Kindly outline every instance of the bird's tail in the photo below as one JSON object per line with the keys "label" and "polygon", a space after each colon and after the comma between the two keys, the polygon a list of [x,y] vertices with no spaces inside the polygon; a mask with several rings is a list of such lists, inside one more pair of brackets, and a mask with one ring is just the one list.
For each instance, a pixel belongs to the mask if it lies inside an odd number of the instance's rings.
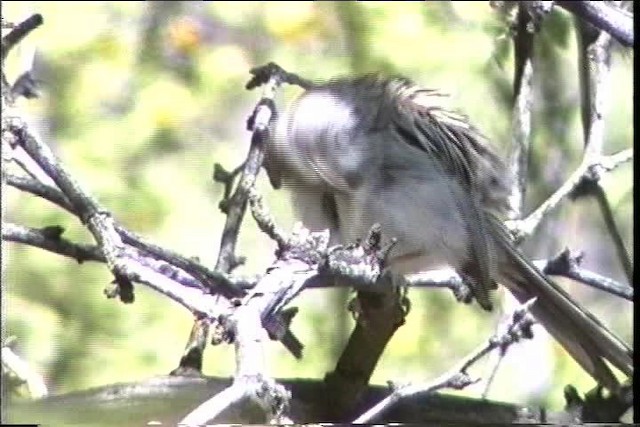
{"label": "bird's tail", "polygon": [[619,382],[605,361],[609,362],[617,369],[629,377],[633,376],[633,351],[625,343],[609,330],[596,318],[579,304],[565,291],[539,271],[531,262],[526,259],[514,245],[507,231],[499,220],[492,218],[491,223],[497,237],[498,250],[505,255],[500,257],[499,281],[508,288],[522,304],[533,297],[538,297],[531,310],[533,315],[582,367],[600,384],[615,392],[619,386]]}

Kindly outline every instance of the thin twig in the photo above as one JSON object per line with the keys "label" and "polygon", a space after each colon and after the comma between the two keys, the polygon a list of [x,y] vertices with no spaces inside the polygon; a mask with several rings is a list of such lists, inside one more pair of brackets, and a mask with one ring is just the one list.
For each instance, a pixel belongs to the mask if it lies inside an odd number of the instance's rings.
{"label": "thin twig", "polygon": [[618,259],[626,276],[628,285],[633,286],[633,265],[618,226],[617,225],[613,214],[613,210],[605,192],[601,185],[598,184],[594,190],[595,196],[603,216],[606,227],[613,241],[617,256]]}
{"label": "thin twig", "polygon": [[75,259],[79,263],[86,261],[107,262],[100,249],[94,245],[86,245],[73,243],[59,236],[54,236],[46,230],[30,228],[10,223],[2,222],[2,240],[26,244]]}
{"label": "thin twig", "polygon": [[75,215],[75,210],[69,201],[60,190],[52,186],[46,184],[32,177],[23,177],[8,173],[4,173],[3,177],[6,183],[18,189],[43,198]]}
{"label": "thin twig", "polygon": [[467,372],[476,362],[497,348],[504,352],[510,346],[523,339],[528,339],[532,337],[531,330],[533,319],[528,312],[535,302],[535,298],[519,306],[508,318],[508,322],[502,322],[497,331],[486,343],[475,350],[466,357],[455,367],[431,382],[425,384],[409,385],[394,388],[392,393],[366,412],[355,419],[352,423],[369,423],[399,401],[409,396],[420,394],[432,394],[443,388],[462,389],[480,380],[472,379]]}
{"label": "thin twig", "polygon": [[395,389],[392,393],[373,407],[355,419],[351,424],[360,424],[371,423],[372,420],[381,415],[398,402],[405,398],[419,394],[424,395],[432,394],[440,390],[448,388],[458,390],[463,389],[478,381],[473,379],[465,373],[462,373],[458,370],[454,370],[444,374],[436,379],[426,384],[412,385],[403,386]]}
{"label": "thin twig", "polygon": [[204,287],[208,289],[210,293],[219,294],[228,298],[235,298],[243,296],[246,289],[255,286],[255,280],[246,279],[232,276],[226,273],[215,270],[210,270],[199,262],[163,247],[157,245],[150,242],[143,237],[117,224],[116,229],[122,238],[123,242],[139,249],[158,259],[165,261],[183,270],[199,280]]}
{"label": "thin twig", "polygon": [[584,177],[589,175],[592,168],[600,169],[603,173],[609,172],[619,166],[633,157],[633,149],[628,149],[613,155],[603,156],[587,161],[583,161],[556,192],[555,192],[533,212],[523,220],[509,221],[505,222],[518,241],[519,241],[533,234],[543,219],[566,197],[572,193],[575,189],[580,184]]}
{"label": "thin twig", "polygon": [[[581,256],[573,256],[566,251],[551,259],[532,261],[539,270],[548,275],[562,276],[628,300],[632,301],[634,293],[633,288],[609,278],[583,268],[579,267]],[[406,282],[408,287],[446,288],[451,290],[458,301],[469,302],[465,297],[470,291],[456,271],[450,268],[443,268],[407,275]],[[323,287],[327,286],[319,279],[310,283],[309,287]]]}
{"label": "thin twig", "polygon": [[9,132],[17,138],[17,142],[56,184],[63,192],[68,199],[81,220],[87,227],[94,237],[101,248],[106,259],[108,268],[112,271],[119,289],[118,293],[122,302],[133,302],[133,290],[131,282],[125,273],[127,261],[123,257],[125,248],[114,227],[115,223],[108,212],[101,207],[96,200],[83,190],[79,183],[70,175],[47,145],[39,141],[20,117],[12,117],[3,121],[3,132]]}
{"label": "thin twig", "polygon": [[245,166],[244,162],[229,173],[220,163],[214,163],[214,171],[212,175],[213,180],[224,185],[223,196],[219,204],[220,210],[225,214],[229,214],[229,205],[231,193],[233,189],[233,186],[238,176],[243,170]]}
{"label": "thin twig", "polygon": [[265,207],[262,196],[257,191],[255,187],[251,187],[248,192],[248,197],[252,215],[260,229],[264,233],[277,243],[280,250],[283,250],[289,243],[284,231],[277,226],[273,217]]}
{"label": "thin twig", "polygon": [[558,275],[570,278],[580,283],[586,284],[595,288],[626,299],[633,302],[634,288],[615,281],[615,280],[600,275],[582,268],[579,266],[583,258],[582,253],[573,254],[567,249],[551,259],[535,261],[533,262],[539,270],[549,275]]}
{"label": "thin twig", "polygon": [[[87,226],[98,243],[100,255],[87,247],[78,247],[60,239],[61,229],[55,232],[51,227],[37,231],[25,229],[20,230],[16,227],[3,229],[3,237],[20,239],[81,259],[85,257],[96,260],[103,257],[114,275],[118,288],[118,294],[124,302],[133,302],[132,282],[139,282],[151,287],[175,300],[196,313],[212,316],[220,310],[219,304],[204,297],[200,286],[185,287],[177,281],[165,275],[166,268],[161,268],[140,256],[139,252],[126,246],[122,241],[117,231],[115,222],[105,210],[90,196],[86,193],[64,168],[48,146],[41,142],[32,134],[27,125],[21,118],[15,117],[3,117],[3,136],[10,134],[15,141],[16,146],[20,146],[56,184],[64,196],[65,202],[62,197],[57,197],[57,201],[71,208]],[[53,193],[53,188],[44,186],[38,187],[32,186],[33,191]],[[185,277],[178,274],[172,274],[177,278]],[[22,186],[27,182],[21,181]]]}
{"label": "thin twig", "polygon": [[250,147],[238,185],[228,204],[228,213],[222,235],[216,269],[228,273],[237,263],[235,251],[241,223],[245,213],[249,191],[254,184],[263,161],[265,145],[268,139],[269,132],[268,127],[274,113],[269,106],[273,101],[275,93],[281,82],[277,76],[273,76],[264,87],[262,98],[253,115],[253,131]]}
{"label": "thin twig", "polygon": [[[86,261],[107,262],[99,246],[74,243],[62,238],[63,228],[55,226],[36,229],[10,223],[2,222],[2,240],[25,244],[75,259],[79,263]],[[132,249],[131,255],[141,264],[168,278],[177,282],[186,287],[199,289],[203,291],[207,290],[200,281],[181,268],[166,261],[153,258],[142,252]]]}
{"label": "thin twig", "polygon": [[[156,259],[162,260],[186,272],[200,281],[203,286],[209,289],[211,293],[219,293],[229,298],[234,297],[240,297],[244,294],[244,290],[255,285],[255,280],[236,278],[224,273],[210,270],[198,262],[172,251],[149,242],[143,237],[116,223],[115,227],[123,242],[137,248]],[[7,184],[45,199],[63,208],[76,216],[76,211],[62,191],[49,185],[42,183],[36,179],[9,174],[4,174],[3,178]],[[82,262],[82,257],[73,256],[74,251],[67,252],[48,248],[36,244],[35,246],[75,258]],[[20,241],[23,243],[34,244],[30,241]]]}
{"label": "thin twig", "polygon": [[505,357],[508,350],[507,348],[503,351],[499,351],[496,358],[495,362],[494,362],[490,373],[485,384],[485,386],[481,395],[482,399],[486,399],[489,393],[491,386],[494,381],[501,364]]}
{"label": "thin twig", "polygon": [[[141,259],[139,255],[130,251],[119,261],[123,274],[131,281],[144,284],[181,304],[194,313],[214,318],[227,310],[226,306],[220,305],[213,296],[204,292],[199,283],[175,270],[165,264],[159,265],[148,259]],[[90,246],[73,244],[57,236],[51,236],[51,231],[44,229],[37,230],[6,223],[2,224],[2,239],[6,240],[24,243],[77,259],[79,262],[87,260],[105,262],[105,258],[101,250],[96,246]]]}
{"label": "thin twig", "polygon": [[[3,148],[3,160],[13,162],[27,174],[31,178],[43,184],[51,187],[56,185],[53,181],[37,164],[17,143],[17,137],[10,132],[2,132],[2,143],[6,145],[9,149]],[[11,115],[3,110],[3,116],[7,117]]]}

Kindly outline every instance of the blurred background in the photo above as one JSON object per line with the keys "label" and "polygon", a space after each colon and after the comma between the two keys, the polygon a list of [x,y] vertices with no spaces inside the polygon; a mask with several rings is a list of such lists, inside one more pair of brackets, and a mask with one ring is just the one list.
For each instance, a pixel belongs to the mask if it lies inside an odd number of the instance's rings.
{"label": "blurred background", "polygon": [[[451,94],[453,103],[506,154],[508,147],[513,68],[513,53],[505,19],[485,2],[370,2],[21,2],[3,1],[3,19],[16,23],[33,13],[42,13],[45,22],[10,54],[6,69],[12,82],[34,58],[34,75],[40,82],[41,98],[20,101],[20,109],[74,175],[125,226],[159,244],[214,266],[225,218],[218,209],[223,187],[211,181],[214,161],[231,170],[245,158],[250,137],[244,123],[261,93],[244,90],[250,68],[272,61],[309,79],[327,79],[337,75],[377,71],[403,74],[428,87],[439,88]],[[17,336],[16,351],[43,375],[52,393],[62,393],[115,382],[134,381],[167,373],[177,366],[192,323],[192,316],[180,306],[139,284],[132,306],[104,298],[103,289],[113,278],[103,264],[77,262],[39,249],[3,242],[3,337]],[[558,8],[544,22],[536,44],[534,134],[525,212],[530,212],[558,188],[580,162],[583,144],[580,120],[576,46],[572,17]],[[489,337],[503,311],[513,306],[500,290],[496,294],[498,310],[490,315],[476,306],[458,305],[449,291],[411,290],[412,311],[389,345],[373,377],[373,383],[421,381],[440,375]],[[352,294],[344,290],[309,290],[295,301],[300,310],[292,329],[306,346],[304,360],[296,361],[275,342],[268,350],[273,376],[321,378],[332,369],[354,323],[345,307]],[[562,386],[570,382],[584,392],[595,384],[542,330],[533,341],[509,351],[488,397],[496,400],[563,407]],[[566,247],[585,251],[584,267],[622,282],[626,281],[595,200],[581,199],[575,202],[564,201],[522,249],[533,258],[549,258]],[[617,47],[613,59],[610,109],[606,112],[605,152],[612,153],[632,145],[632,52]],[[57,224],[66,228],[65,237],[78,242],[93,243],[77,219],[43,200],[4,187],[3,219],[34,228]],[[632,304],[567,280],[558,281],[629,343],[632,339]],[[633,197],[632,165],[626,163],[603,181],[628,251],[632,253]],[[272,263],[275,245],[246,217],[237,254],[248,257],[238,273],[258,274]],[[290,230],[294,220],[285,193],[272,190],[263,171],[258,185],[280,226]],[[216,376],[232,376],[234,364],[231,346],[208,347],[203,373]],[[299,93],[298,88],[286,88],[278,101],[281,106]],[[479,397],[483,383],[459,393]],[[489,365],[480,365],[474,373],[487,377]]]}

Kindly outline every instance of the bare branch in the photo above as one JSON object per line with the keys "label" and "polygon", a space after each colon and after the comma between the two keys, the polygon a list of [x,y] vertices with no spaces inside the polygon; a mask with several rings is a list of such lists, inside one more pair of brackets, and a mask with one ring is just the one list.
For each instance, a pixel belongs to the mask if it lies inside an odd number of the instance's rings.
{"label": "bare branch", "polygon": [[463,359],[456,367],[434,380],[426,384],[408,385],[395,388],[391,394],[353,421],[354,424],[361,423],[369,423],[376,417],[404,398],[418,394],[432,394],[443,388],[462,389],[480,380],[473,380],[467,372],[470,367],[493,350],[498,349],[504,352],[510,346],[522,339],[528,339],[532,337],[531,327],[534,322],[529,312],[531,305],[535,303],[535,298],[518,307],[508,318],[508,321],[500,324],[497,332],[482,346]]}
{"label": "bare branch", "polygon": [[250,120],[250,128],[253,132],[249,152],[243,168],[239,183],[227,206],[228,213],[222,235],[216,269],[228,273],[237,263],[235,251],[239,230],[245,213],[249,190],[254,184],[262,163],[264,155],[264,147],[268,139],[269,132],[268,127],[273,115],[273,99],[281,81],[277,75],[273,75],[265,86],[262,97]]}
{"label": "bare branch", "polygon": [[279,248],[282,249],[286,247],[288,240],[283,230],[277,227],[274,219],[265,207],[261,196],[253,186],[249,190],[248,195],[251,211],[253,217],[262,232],[263,232],[277,243]]}
{"label": "bare branch", "polygon": [[538,269],[546,274],[553,275],[558,275],[570,278],[580,283],[586,284],[595,288],[626,299],[633,302],[634,288],[617,282],[614,280],[579,267],[583,257],[582,252],[573,256],[567,248],[553,259],[538,261],[533,261]]}
{"label": "bare branch", "polygon": [[455,370],[455,372],[448,372],[434,380],[428,383],[424,384],[402,386],[394,389],[392,393],[373,407],[353,421],[352,424],[360,424],[369,423],[374,419],[382,414],[398,402],[407,397],[419,394],[424,395],[432,394],[440,390],[449,388],[450,389],[461,390],[474,383],[478,380],[473,380],[468,374]]}
{"label": "bare branch", "polygon": [[229,212],[229,206],[228,206],[235,181],[238,176],[246,166],[244,162],[229,173],[220,163],[214,163],[214,171],[212,177],[214,181],[224,185],[223,197],[219,204],[219,208],[223,213],[228,214]]}
{"label": "bare branch", "polygon": [[[604,142],[604,114],[610,101],[611,59],[612,39],[610,35],[604,31],[594,31],[591,26],[578,24],[577,29],[579,36],[579,56],[581,91],[581,107],[585,149],[585,160],[599,158],[603,150]],[[613,241],[621,265],[627,277],[628,283],[632,284],[633,267],[616,223],[605,192],[600,183],[600,171],[594,167],[589,170],[573,193],[574,197],[585,195],[590,195],[595,197],[603,215],[607,229]]]}
{"label": "bare branch", "polygon": [[238,383],[234,382],[231,386],[220,392],[201,404],[182,419],[178,425],[204,425],[214,419],[226,409],[248,397],[249,392],[246,387]]}
{"label": "bare branch", "polygon": [[532,81],[533,70],[532,63],[534,33],[529,27],[530,17],[523,9],[525,5],[519,4],[516,24],[517,28],[514,37],[515,63],[514,88],[514,103],[512,111],[512,121],[511,128],[512,140],[509,158],[510,171],[513,178],[511,192],[508,199],[509,205],[508,218],[513,219],[521,218],[526,192],[529,149],[531,142],[531,106],[533,94]]}
{"label": "bare branch", "polygon": [[229,308],[227,303],[222,302],[213,295],[207,293],[200,289],[184,286],[175,280],[171,279],[149,267],[142,265],[134,260],[127,258],[123,258],[119,260],[119,267],[123,274],[132,281],[141,283],[157,291],[182,305],[188,309],[193,313],[213,319],[227,312]]}
{"label": "bare branch", "polygon": [[[349,260],[362,264],[362,257],[341,258],[341,262],[329,262],[330,254],[336,253],[336,248],[327,252],[328,236],[327,232],[311,233],[299,223],[292,237],[286,237],[283,232],[279,231],[255,190],[250,188],[248,192],[254,217],[263,231],[275,237],[279,244],[277,261],[242,300],[233,311],[223,322],[228,335],[227,340],[235,342],[236,352],[236,372],[234,385],[223,396],[215,396],[192,412],[186,419],[205,421],[233,403],[253,394],[236,388],[235,383],[241,383],[250,390],[255,389],[256,384],[271,384],[276,396],[284,396],[278,391],[278,385],[267,379],[264,357],[266,343],[269,338],[281,340],[294,355],[300,358],[302,346],[288,330],[290,319],[283,311],[286,305],[296,297],[305,287],[308,282],[318,275],[319,268],[326,274],[362,274],[362,269],[349,264]],[[371,250],[375,264],[380,261],[374,250],[365,244],[364,254]],[[369,237],[367,243],[373,245],[381,240]],[[264,406],[264,397],[256,399]],[[371,274],[364,274],[365,283]],[[333,270],[339,266],[339,273]],[[394,288],[386,286],[387,291]],[[356,248],[348,247],[348,251]],[[359,358],[359,364],[364,362]]]}
{"label": "bare branch", "polygon": [[33,230],[10,224],[3,224],[3,239],[23,242],[82,260],[106,261],[115,278],[117,285],[117,293],[124,302],[133,302],[133,293],[132,282],[139,282],[145,284],[177,301],[195,313],[213,317],[221,312],[221,304],[213,300],[213,296],[205,294],[201,285],[183,271],[165,263],[141,256],[139,251],[123,243],[114,220],[91,196],[86,193],[64,168],[48,146],[40,141],[30,130],[27,125],[20,117],[3,115],[2,128],[3,141],[16,148],[21,148],[55,184],[59,189],[33,179],[10,176],[3,177],[6,182],[46,198],[77,215],[89,229],[98,243],[97,247],[73,244],[61,238],[62,227],[48,227],[38,230]]}
{"label": "bare branch", "polygon": [[634,41],[633,15],[626,11],[618,7],[613,6],[606,2],[588,1],[556,1],[558,5],[598,28],[608,33],[624,46],[633,47]]}
{"label": "bare branch", "polygon": [[16,376],[22,383],[26,384],[32,398],[36,399],[44,397],[48,395],[48,389],[42,376],[29,366],[30,365],[17,355],[13,351],[10,347],[10,343],[4,343],[2,347],[1,353],[3,381],[8,377],[4,376],[7,374]]}
{"label": "bare branch", "polygon": [[518,241],[519,241],[533,234],[543,219],[566,197],[571,194],[586,176],[588,176],[593,168],[605,172],[609,172],[623,163],[629,160],[633,157],[633,149],[628,149],[614,155],[604,156],[600,156],[591,160],[585,159],[568,178],[562,186],[525,219],[505,222]]}
{"label": "bare branch", "polygon": [[[224,273],[210,271],[200,264],[178,254],[147,242],[141,237],[115,223],[114,228],[124,244],[130,244],[143,250],[155,257],[166,261],[179,267],[198,279],[214,292],[236,297],[244,294],[242,289],[253,284],[244,280],[233,280]],[[77,207],[73,206],[66,195],[58,189],[33,179],[6,174],[4,178],[7,184],[39,196],[48,200],[76,215],[82,216]],[[67,252],[54,250],[50,245],[47,249],[82,260],[76,256],[73,251]]]}
{"label": "bare branch", "polygon": [[[272,308],[280,305],[275,302],[280,300],[282,291],[300,275],[307,276],[316,273],[305,262],[291,258],[284,261],[278,260],[268,272],[224,321],[229,340],[234,341],[236,357],[236,371],[234,383],[231,387],[202,404],[188,415],[182,422],[189,424],[202,424],[212,419],[230,405],[248,397],[256,401],[273,416],[280,416],[290,396],[286,390],[268,377],[265,359],[265,347],[270,337],[280,339],[295,356],[300,357],[302,346],[297,340],[288,342],[285,338],[294,339],[293,335],[286,335],[288,324],[273,333],[268,326],[276,323],[264,324],[269,315],[276,316],[280,314]],[[274,401],[279,403],[275,409],[273,404]]]}
{"label": "bare branch", "polygon": [[458,301],[463,302],[471,302],[472,296],[471,288],[466,284],[455,270],[450,268],[444,268],[431,270],[424,272],[407,275],[406,279],[409,287],[422,287],[447,288],[451,290]]}
{"label": "bare branch", "polygon": [[36,229],[25,227],[10,223],[2,222],[2,240],[16,242],[26,244],[75,259],[80,263],[88,261],[106,262],[106,259],[98,247],[94,245],[75,244],[63,238],[59,235],[54,235],[46,229]]}
{"label": "bare branch", "polygon": [[124,243],[131,245],[147,253],[153,257],[173,265],[183,270],[200,281],[202,285],[212,293],[221,295],[227,298],[231,298],[240,297],[244,295],[246,289],[253,287],[256,282],[255,280],[232,276],[226,273],[215,270],[211,270],[207,268],[199,262],[160,246],[154,244],[148,241],[143,237],[117,224],[116,228]]}
{"label": "bare branch", "polygon": [[[255,69],[250,72],[255,76],[247,83],[247,89],[252,89],[262,84],[265,85],[261,99],[247,122],[247,128],[252,132],[251,145],[245,161],[231,173],[226,172],[219,164],[214,169],[214,180],[225,183],[224,197],[220,204],[220,208],[227,216],[223,230],[215,270],[225,273],[229,273],[235,268],[244,262],[243,258],[237,256],[235,251],[241,224],[245,213],[249,190],[253,187],[263,161],[265,145],[268,140],[270,122],[276,112],[273,100],[276,91],[282,81],[281,73],[266,68]],[[181,357],[178,370],[183,369],[194,369],[202,364],[201,359],[205,349],[197,343],[189,341],[186,346],[190,350]],[[233,183],[239,171],[242,171],[239,182],[234,193],[230,196]],[[191,359],[191,355],[195,355],[195,360]]]}
{"label": "bare branch", "polygon": [[[533,261],[534,265],[545,274],[566,277],[578,282],[626,299],[632,301],[634,293],[633,288],[597,273],[579,267],[582,258],[582,254],[572,255],[567,249],[553,258]],[[465,302],[470,302],[469,296],[470,290],[459,275],[452,268],[441,268],[405,276],[408,287],[446,288],[451,290],[458,301]],[[309,287],[321,287],[321,283],[314,283]]]}
{"label": "bare branch", "polygon": [[56,184],[66,196],[83,223],[89,223],[92,218],[102,212],[97,202],[83,190],[80,186],[61,165],[58,159],[47,145],[39,141],[36,137],[29,129],[26,123],[20,117],[11,117],[6,119],[2,131],[11,133],[16,139],[16,143],[23,148],[38,165]]}
{"label": "bare branch", "polygon": [[107,261],[107,265],[114,275],[119,288],[119,296],[123,302],[133,302],[133,289],[130,281],[124,273],[126,261],[123,257],[124,249],[122,242],[114,227],[114,222],[109,213],[100,207],[98,203],[88,194],[81,187],[61,165],[59,161],[48,146],[42,143],[32,134],[23,120],[17,116],[3,120],[3,132],[9,132],[16,138],[18,143],[53,180],[66,196],[82,221],[88,228],[100,246]]}
{"label": "bare branch", "polygon": [[[8,162],[13,162],[24,171],[26,175],[39,182],[50,187],[54,187],[55,183],[23,149],[18,145],[16,136],[7,130],[5,133],[3,125],[2,141],[3,147],[3,161]],[[3,110],[3,117],[7,117],[11,114]]]}
{"label": "bare branch", "polygon": [[[250,288],[255,285],[255,280],[233,277],[224,273],[210,270],[198,262],[172,251],[149,242],[144,238],[118,224],[114,225],[124,243],[135,247],[157,259],[162,260],[183,270],[195,278],[213,293],[219,293],[229,298],[242,296],[245,289]],[[5,182],[14,187],[46,199],[75,215],[76,212],[64,194],[58,189],[31,178],[21,177],[11,174],[4,174]],[[72,253],[64,253],[53,249],[52,251],[79,259]],[[31,242],[20,241],[23,243],[34,244]],[[36,244],[35,246],[43,247]]]}
{"label": "bare branch", "polygon": [[[141,259],[138,254],[129,249],[125,255],[119,260],[121,270],[125,277],[134,282],[142,283],[169,297],[194,312],[213,318],[226,311],[226,305],[222,305],[215,300],[213,295],[205,293],[199,283],[192,278],[164,263],[147,259]],[[3,240],[24,243],[77,259],[80,262],[87,260],[105,262],[106,260],[101,250],[96,246],[74,244],[58,236],[53,236],[51,230],[45,229],[36,230],[11,224],[3,223],[2,232]]]}
{"label": "bare branch", "polygon": [[381,227],[375,223],[362,243],[332,248],[327,252],[327,259],[320,271],[328,273],[336,283],[344,283],[359,288],[358,294],[349,304],[349,308],[356,320],[356,325],[348,340],[344,349],[339,358],[333,371],[325,375],[325,382],[328,392],[328,408],[334,417],[343,417],[352,408],[366,388],[378,362],[384,350],[398,328],[404,324],[410,305],[406,295],[406,288],[403,278],[389,272],[382,274],[384,262],[392,245],[381,248]]}
{"label": "bare branch", "polygon": [[587,92],[582,94],[581,106],[583,122],[584,135],[585,157],[590,159],[603,153],[605,123],[604,114],[609,103],[610,93],[611,46],[612,42],[611,36],[605,32],[600,32],[594,41],[590,43],[589,30],[580,25],[581,39],[580,47],[581,65],[580,76],[584,81],[581,87]]}
{"label": "bare branch", "polygon": [[250,72],[253,76],[246,85],[245,88],[249,90],[265,84],[274,77],[278,79],[282,83],[287,83],[291,85],[296,85],[304,89],[307,89],[314,86],[312,82],[299,76],[296,74],[288,72],[273,62],[269,62],[268,64],[251,69]]}
{"label": "bare branch", "polygon": [[38,27],[43,24],[43,18],[41,14],[34,14],[22,22],[14,26],[9,33],[2,37],[1,47],[2,46],[1,58],[2,62],[6,59],[9,51],[31,32]]}
{"label": "bare branch", "polygon": [[[563,261],[564,252],[553,258],[533,261],[534,265],[541,271],[548,275],[562,276],[629,300],[633,300],[633,288],[597,273],[579,267],[581,256],[569,256],[570,262]],[[406,287],[421,288],[441,288],[451,290],[458,301],[463,302],[470,302],[471,292],[469,288],[455,270],[450,268],[442,268],[406,275],[404,279]],[[366,283],[363,279],[355,282],[341,281],[331,281],[331,276],[320,275],[308,278],[306,288],[347,287],[352,287],[357,290],[366,290],[370,292],[382,292],[383,288],[374,283]]]}
{"label": "bare branch", "polygon": [[[273,101],[277,89],[283,82],[294,83],[304,85],[308,83],[295,75],[286,72],[275,64],[271,63],[264,66],[255,68],[250,71],[253,76],[245,87],[251,89],[264,85],[262,96],[253,113],[247,121],[247,128],[252,132],[251,145],[246,159],[242,165],[231,173],[225,172],[219,164],[214,171],[214,179],[225,183],[225,194],[220,206],[227,216],[222,235],[216,266],[216,270],[224,273],[228,273],[243,262],[235,253],[235,249],[241,224],[245,213],[249,192],[253,187],[263,161],[265,145],[269,138],[269,126],[275,114],[275,105]],[[288,330],[282,337],[282,343],[298,357],[302,346]],[[240,170],[242,171],[239,182],[233,195],[229,197],[233,181]],[[204,352],[204,348],[196,348],[195,343],[188,342],[187,348],[195,349],[195,354],[200,355]],[[184,355],[179,366],[184,367]],[[202,361],[196,360],[196,365],[200,365]]]}
{"label": "bare branch", "polygon": [[7,184],[21,190],[43,198],[57,205],[75,215],[76,213],[72,205],[63,193],[58,189],[31,177],[23,177],[8,173],[4,173],[3,178]]}
{"label": "bare branch", "polygon": [[181,420],[178,425],[204,425],[211,421],[215,420],[221,413],[230,407],[241,403],[246,400],[250,399],[262,406],[268,406],[267,411],[272,415],[268,417],[270,422],[293,424],[291,420],[285,417],[282,413],[286,407],[285,403],[289,400],[290,394],[286,388],[272,381],[264,379],[260,377],[247,377],[240,380],[236,380],[233,384],[200,405]]}
{"label": "bare branch", "polygon": [[603,215],[606,227],[613,241],[619,261],[626,276],[628,284],[631,286],[633,283],[633,266],[632,261],[626,248],[619,228],[617,225],[614,217],[612,208],[605,192],[601,185],[596,184],[593,192],[598,202],[598,204]]}

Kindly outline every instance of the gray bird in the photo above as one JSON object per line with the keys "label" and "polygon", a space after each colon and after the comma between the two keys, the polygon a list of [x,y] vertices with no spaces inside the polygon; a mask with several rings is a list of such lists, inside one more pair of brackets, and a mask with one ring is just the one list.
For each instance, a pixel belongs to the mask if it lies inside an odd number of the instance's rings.
{"label": "gray bird", "polygon": [[630,377],[633,372],[632,350],[557,285],[538,270],[515,246],[501,219],[506,211],[510,182],[508,170],[500,158],[464,117],[442,107],[440,92],[421,88],[406,78],[387,78],[371,74],[365,77],[337,79],[310,87],[276,122],[265,156],[265,166],[273,186],[290,188],[294,208],[305,226],[313,230],[329,229],[334,243],[351,243],[364,236],[374,223],[381,224],[383,243],[398,239],[389,256],[387,267],[397,274],[413,273],[446,266],[453,267],[470,284],[476,300],[486,310],[491,310],[490,290],[503,283],[521,303],[537,296],[531,313],[597,382],[614,391],[620,384],[605,361]]}

